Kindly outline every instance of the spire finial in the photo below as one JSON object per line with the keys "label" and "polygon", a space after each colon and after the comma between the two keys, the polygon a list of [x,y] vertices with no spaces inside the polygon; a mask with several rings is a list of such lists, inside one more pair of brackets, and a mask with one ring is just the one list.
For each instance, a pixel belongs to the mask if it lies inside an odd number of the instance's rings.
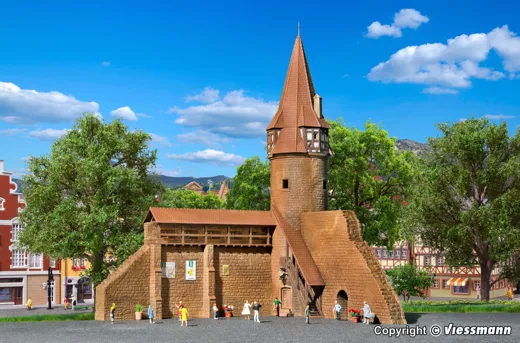
{"label": "spire finial", "polygon": [[300,36],[300,22],[298,22],[298,36]]}

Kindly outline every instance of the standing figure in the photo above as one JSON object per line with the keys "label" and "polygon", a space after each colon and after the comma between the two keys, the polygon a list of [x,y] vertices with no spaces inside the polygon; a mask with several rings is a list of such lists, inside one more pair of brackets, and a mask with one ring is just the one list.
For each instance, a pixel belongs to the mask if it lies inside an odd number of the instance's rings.
{"label": "standing figure", "polygon": [[480,287],[478,284],[475,290],[476,290],[477,299],[480,299]]}
{"label": "standing figure", "polygon": [[251,304],[250,304],[247,299],[244,304],[242,313],[241,314],[246,317],[245,318],[246,320],[250,320],[250,314]]}
{"label": "standing figure", "polygon": [[185,326],[188,327],[187,318],[187,317],[189,314],[186,308],[183,306],[181,309],[181,328],[185,322]]}
{"label": "standing figure", "polygon": [[28,310],[32,310],[33,304],[32,299],[30,296],[27,302],[26,306]]}
{"label": "standing figure", "polygon": [[148,310],[148,314],[150,322],[150,324],[154,324],[154,315],[153,310],[151,304],[149,304]]}
{"label": "standing figure", "polygon": [[66,296],[64,299],[64,309],[67,310],[70,308],[70,303],[68,298]]}
{"label": "standing figure", "polygon": [[340,304],[338,304],[338,301],[335,301],[335,305],[333,309],[334,315],[335,313],[335,318],[336,320],[340,320],[340,313],[342,308]]}
{"label": "standing figure", "polygon": [[110,316],[111,324],[114,324],[115,316],[116,305],[117,304],[113,303],[110,309]]}
{"label": "standing figure", "polygon": [[182,308],[184,307],[182,303],[182,300],[181,302],[180,300],[179,305],[175,305],[178,310],[178,313],[179,321],[181,321],[182,313]]}
{"label": "standing figure", "polygon": [[509,285],[508,290],[506,295],[508,299],[509,300],[511,300],[509,301],[513,300],[514,297],[512,287],[510,286]]}
{"label": "standing figure", "polygon": [[254,315],[254,322],[260,323],[259,315],[259,311],[262,306],[263,305],[261,305],[255,301],[253,305]]}
{"label": "standing figure", "polygon": [[305,309],[306,324],[309,324],[310,322],[310,306],[308,303],[307,306]]}
{"label": "standing figure", "polygon": [[281,302],[276,296],[273,305],[274,303],[274,310],[276,310],[276,316],[279,317],[280,315],[280,308]]}
{"label": "standing figure", "polygon": [[371,310],[370,306],[368,305],[366,301],[364,301],[363,313],[364,319],[363,323],[367,324],[367,326],[370,322],[370,319],[375,317],[375,315]]}
{"label": "standing figure", "polygon": [[219,310],[216,303],[215,303],[212,309],[213,309],[213,311],[214,317],[213,315],[214,320],[218,320],[217,313],[218,315],[218,310]]}

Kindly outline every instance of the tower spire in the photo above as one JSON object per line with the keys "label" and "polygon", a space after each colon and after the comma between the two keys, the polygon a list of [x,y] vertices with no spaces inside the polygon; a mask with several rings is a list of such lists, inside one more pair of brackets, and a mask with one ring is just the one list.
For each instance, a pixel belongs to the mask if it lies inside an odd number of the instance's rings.
{"label": "tower spire", "polygon": [[300,36],[300,22],[298,22],[298,35],[296,36]]}

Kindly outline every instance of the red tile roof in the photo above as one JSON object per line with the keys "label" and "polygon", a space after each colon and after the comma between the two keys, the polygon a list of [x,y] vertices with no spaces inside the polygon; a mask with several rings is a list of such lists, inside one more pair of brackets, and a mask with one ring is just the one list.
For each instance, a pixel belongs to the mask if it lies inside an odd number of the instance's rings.
{"label": "red tile roof", "polygon": [[328,124],[322,115],[319,118],[315,113],[313,105],[313,99],[316,94],[313,84],[304,49],[300,36],[298,35],[295,42],[278,110],[266,130],[277,129],[282,129],[272,153],[291,152],[307,152],[300,136],[299,128],[304,127],[329,128]]}
{"label": "red tile roof", "polygon": [[193,209],[177,208],[161,208],[151,207],[144,221],[149,223],[153,219],[158,223],[198,224],[231,225],[249,225],[276,226],[276,222],[269,211],[256,211],[234,210]]}
{"label": "red tile roof", "polygon": [[277,228],[281,228],[293,252],[300,269],[307,283],[312,286],[325,286],[325,283],[316,265],[300,231],[296,231],[285,219],[275,205],[271,205],[272,207],[271,212],[278,223]]}

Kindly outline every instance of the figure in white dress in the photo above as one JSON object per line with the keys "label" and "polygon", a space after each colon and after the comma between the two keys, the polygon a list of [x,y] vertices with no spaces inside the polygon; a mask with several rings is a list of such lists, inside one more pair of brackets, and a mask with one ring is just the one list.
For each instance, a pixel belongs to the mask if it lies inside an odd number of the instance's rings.
{"label": "figure in white dress", "polygon": [[250,313],[251,305],[247,299],[244,304],[242,313],[241,314],[246,317],[245,318],[246,320],[250,320],[250,316],[251,312]]}
{"label": "figure in white dress", "polygon": [[366,301],[364,301],[363,313],[364,321],[362,321],[366,324],[368,324],[370,323],[370,319],[375,317],[375,315],[371,310],[370,306],[368,305]]}

